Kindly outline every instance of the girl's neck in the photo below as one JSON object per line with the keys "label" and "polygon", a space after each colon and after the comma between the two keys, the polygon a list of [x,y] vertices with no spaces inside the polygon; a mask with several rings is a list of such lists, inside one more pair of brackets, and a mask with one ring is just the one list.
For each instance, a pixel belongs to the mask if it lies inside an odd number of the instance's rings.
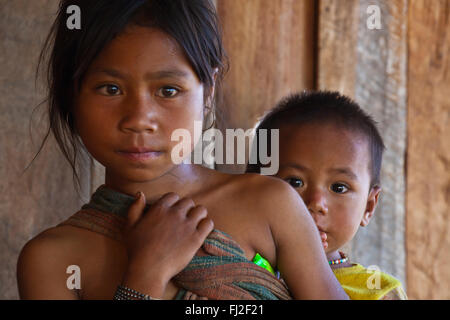
{"label": "girl's neck", "polygon": [[197,185],[200,180],[200,170],[194,165],[182,164],[177,166],[165,174],[153,180],[145,181],[131,181],[126,179],[122,179],[116,175],[111,174],[106,168],[105,173],[105,186],[111,189],[133,196],[139,191],[143,192],[145,194],[147,203],[152,203],[157,200],[163,195],[170,192],[177,193],[181,198],[189,195],[195,193],[198,187]]}

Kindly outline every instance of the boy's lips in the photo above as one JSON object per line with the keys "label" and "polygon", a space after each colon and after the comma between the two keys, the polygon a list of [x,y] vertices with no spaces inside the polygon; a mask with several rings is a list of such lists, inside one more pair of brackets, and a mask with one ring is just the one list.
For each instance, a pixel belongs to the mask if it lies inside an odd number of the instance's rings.
{"label": "boy's lips", "polygon": [[326,231],[322,228],[318,226],[317,227],[320,233],[321,232],[326,233]]}

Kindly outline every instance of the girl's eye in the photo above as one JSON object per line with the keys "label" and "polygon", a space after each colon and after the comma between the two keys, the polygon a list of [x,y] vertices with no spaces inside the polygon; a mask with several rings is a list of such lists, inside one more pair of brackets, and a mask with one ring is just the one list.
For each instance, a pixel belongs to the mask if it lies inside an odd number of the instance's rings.
{"label": "girl's eye", "polygon": [[331,185],[331,190],[336,193],[340,194],[344,193],[348,191],[348,187],[343,184],[338,183],[334,183],[336,184]]}
{"label": "girl's eye", "polygon": [[[118,94],[120,91],[119,87],[115,85],[108,84],[106,85],[101,86],[97,89],[101,89],[106,88],[106,95],[118,95]],[[103,92],[105,92],[104,90]]]}
{"label": "girl's eye", "polygon": [[159,90],[158,95],[165,98],[171,98],[175,96],[179,93],[179,90],[175,88],[171,87],[164,87]]}
{"label": "girl's eye", "polygon": [[291,186],[295,188],[299,188],[303,187],[304,184],[302,180],[297,178],[289,178],[285,180],[291,185]]}

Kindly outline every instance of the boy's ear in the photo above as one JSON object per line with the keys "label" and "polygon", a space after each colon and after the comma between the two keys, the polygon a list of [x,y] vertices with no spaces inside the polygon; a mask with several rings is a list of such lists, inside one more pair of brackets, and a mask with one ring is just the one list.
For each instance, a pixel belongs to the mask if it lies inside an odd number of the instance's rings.
{"label": "boy's ear", "polygon": [[368,225],[375,211],[378,201],[381,190],[381,186],[374,186],[371,190],[368,197],[365,211],[361,221],[360,226],[364,227]]}

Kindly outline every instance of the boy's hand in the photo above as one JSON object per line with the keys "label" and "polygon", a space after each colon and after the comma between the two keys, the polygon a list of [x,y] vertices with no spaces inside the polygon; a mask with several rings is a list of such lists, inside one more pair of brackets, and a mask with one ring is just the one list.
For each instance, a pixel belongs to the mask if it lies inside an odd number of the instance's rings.
{"label": "boy's hand", "polygon": [[205,239],[214,227],[213,221],[207,217],[207,209],[202,206],[196,206],[192,199],[185,198],[181,199],[176,193],[169,193],[163,196],[144,213],[145,203],[145,195],[141,192],[139,197],[129,208],[125,233],[125,241],[128,253],[128,268],[123,281],[138,292],[138,286],[146,293],[155,297],[161,296],[169,280],[181,271],[191,260],[203,243]]}
{"label": "boy's hand", "polygon": [[327,236],[325,232],[319,231],[322,242],[323,248],[326,249],[328,248]]}

